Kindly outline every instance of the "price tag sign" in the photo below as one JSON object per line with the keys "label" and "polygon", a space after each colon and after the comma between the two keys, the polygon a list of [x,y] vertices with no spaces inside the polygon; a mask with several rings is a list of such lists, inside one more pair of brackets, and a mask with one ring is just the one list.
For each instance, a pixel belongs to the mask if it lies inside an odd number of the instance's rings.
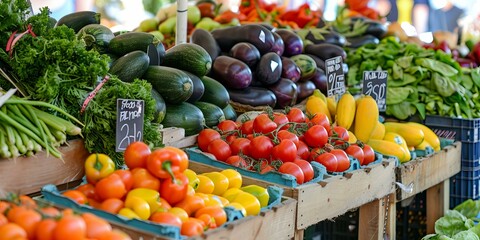
{"label": "price tag sign", "polygon": [[341,56],[336,57],[325,60],[325,67],[327,79],[327,95],[328,97],[337,95],[339,96],[343,95],[346,91],[345,86],[345,81],[343,69],[343,61]]}
{"label": "price tag sign", "polygon": [[143,137],[144,113],[144,100],[121,99],[117,99],[117,110],[116,133],[116,152],[123,152],[129,144],[138,141],[142,141]]}
{"label": "price tag sign", "polygon": [[369,95],[376,100],[380,112],[384,112],[386,109],[386,96],[387,78],[388,74],[387,71],[364,71],[363,78],[363,86],[362,91],[364,95]]}

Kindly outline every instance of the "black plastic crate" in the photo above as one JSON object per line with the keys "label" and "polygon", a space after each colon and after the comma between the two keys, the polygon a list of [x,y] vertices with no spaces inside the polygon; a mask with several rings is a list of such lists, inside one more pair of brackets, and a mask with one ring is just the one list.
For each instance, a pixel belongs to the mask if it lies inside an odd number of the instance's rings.
{"label": "black plastic crate", "polygon": [[424,191],[414,196],[408,206],[403,207],[401,202],[397,203],[396,210],[397,214],[396,231],[396,240],[403,240],[420,239],[426,235],[426,192]]}
{"label": "black plastic crate", "polygon": [[461,177],[462,173],[459,173],[450,179],[450,192],[451,196],[460,197],[465,199],[465,200],[470,198],[473,199],[478,199],[480,196],[480,176],[478,176],[471,178],[463,178]]}
{"label": "black plastic crate", "polygon": [[350,211],[343,215],[339,216],[332,220],[326,220],[316,224],[308,228],[305,232],[304,239],[307,240],[358,240],[358,228],[359,216],[358,209],[354,211]]}
{"label": "black plastic crate", "polygon": [[480,141],[479,131],[480,125],[480,118],[472,119],[467,119],[447,117],[439,116],[427,115],[425,121],[425,125],[429,127],[440,137],[449,139],[453,139],[458,141],[475,143]]}

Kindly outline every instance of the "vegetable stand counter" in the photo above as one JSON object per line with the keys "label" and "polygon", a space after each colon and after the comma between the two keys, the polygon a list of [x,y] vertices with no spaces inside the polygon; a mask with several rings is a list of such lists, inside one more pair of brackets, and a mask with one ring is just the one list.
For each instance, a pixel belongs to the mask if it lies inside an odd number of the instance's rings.
{"label": "vegetable stand counter", "polygon": [[[380,163],[371,166],[346,173],[342,176],[334,176],[328,177],[316,183],[303,184],[297,187],[288,187],[280,185],[284,190],[284,196],[291,197],[297,201],[296,210],[295,239],[303,239],[304,230],[308,227],[321,221],[339,216],[352,209],[361,207],[360,212],[361,218],[366,218],[362,222],[370,226],[360,227],[363,239],[374,239],[383,235],[385,223],[390,227],[386,230],[391,234],[394,233],[391,222],[395,220],[395,216],[392,212],[386,215],[390,218],[385,222],[385,211],[395,208],[385,206],[386,196],[393,195],[394,191],[395,171],[395,162],[392,160],[385,160]],[[197,172],[218,171],[218,167],[213,166],[199,162],[191,161],[189,167]],[[270,182],[247,176],[243,176],[243,182],[246,184],[256,184],[264,187],[277,184]],[[262,225],[267,228],[271,225],[276,225],[280,223],[274,221]],[[280,239],[287,238],[284,234]],[[392,206],[394,204],[393,197],[391,203]]]}
{"label": "vegetable stand counter", "polygon": [[396,196],[396,202],[406,200],[421,192],[426,190],[427,222],[427,233],[435,233],[434,229],[435,221],[444,215],[449,208],[449,186],[450,182],[449,178],[453,176],[461,170],[461,142],[457,142],[446,147],[440,151],[430,156],[419,158],[403,164],[396,168],[396,181],[404,186],[406,189],[398,188]]}
{"label": "vegetable stand counter", "polygon": [[89,155],[84,146],[83,140],[79,139],[68,141],[68,145],[66,145],[59,148],[64,160],[51,156],[47,156],[46,152],[44,151],[31,157],[19,157],[15,159],[0,159],[0,195],[10,192],[21,194],[31,194],[38,193],[44,185],[49,184],[59,185],[68,184],[67,188],[72,188],[75,183],[79,184],[84,174],[84,161]]}

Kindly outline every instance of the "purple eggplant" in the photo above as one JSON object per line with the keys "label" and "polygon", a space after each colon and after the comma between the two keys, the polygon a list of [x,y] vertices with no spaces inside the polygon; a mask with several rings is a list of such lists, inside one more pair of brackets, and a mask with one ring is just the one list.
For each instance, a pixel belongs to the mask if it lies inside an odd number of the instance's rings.
{"label": "purple eggplant", "polygon": [[275,95],[277,100],[276,104],[276,108],[280,108],[282,109],[288,106],[292,106],[296,104],[298,92],[297,91],[297,86],[294,82],[290,80],[285,78],[281,78],[278,82],[268,87],[268,89],[272,91]]}
{"label": "purple eggplant", "polygon": [[306,81],[302,82],[297,82],[296,84],[298,89],[297,90],[298,94],[297,99],[298,102],[300,102],[308,97],[313,94],[313,93],[316,88],[315,84],[313,82],[309,81]]}
{"label": "purple eggplant", "polygon": [[341,56],[343,60],[345,60],[347,56],[347,55],[344,49],[336,45],[331,44],[327,43],[321,43],[319,44],[311,44],[306,46],[305,49],[305,53],[314,55],[318,57],[324,61],[331,58],[339,56]]}
{"label": "purple eggplant", "polygon": [[270,52],[263,55],[260,60],[255,70],[255,76],[258,80],[266,85],[274,84],[280,79],[282,71],[282,60],[278,54]]}
{"label": "purple eggplant", "polygon": [[246,42],[242,42],[234,45],[228,54],[232,57],[240,60],[247,64],[250,68],[254,67],[257,64],[261,57],[260,53],[256,47],[252,44]]}
{"label": "purple eggplant", "polygon": [[288,79],[294,82],[296,82],[300,79],[301,75],[301,71],[299,67],[296,65],[294,61],[287,57],[282,57],[282,72],[281,77],[284,78]]}
{"label": "purple eggplant", "polygon": [[271,91],[267,89],[258,87],[249,87],[242,90],[233,90],[229,89],[228,91],[230,96],[231,101],[238,103],[255,107],[258,106],[266,106],[275,107],[276,103],[276,98],[275,94]]}
{"label": "purple eggplant", "polygon": [[285,29],[279,29],[275,31],[282,39],[284,43],[284,51],[283,55],[288,57],[303,53],[303,42],[301,38],[295,33],[292,31]]}
{"label": "purple eggplant", "polygon": [[314,83],[317,89],[318,89],[323,93],[326,95],[327,93],[327,77],[323,69],[317,67],[317,71],[315,73],[311,79],[310,77],[310,81]]}
{"label": "purple eggplant", "polygon": [[227,87],[234,89],[242,89],[247,88],[250,84],[252,80],[252,73],[250,69],[246,64],[239,60],[231,57],[225,56],[218,56],[213,63],[213,74],[217,80]]}
{"label": "purple eggplant", "polygon": [[240,42],[248,42],[252,44],[263,54],[269,51],[273,47],[274,43],[274,38],[271,31],[259,24],[246,24],[248,25],[235,26],[217,29],[212,31],[211,34],[215,39],[222,50],[223,51],[228,51],[236,44]]}
{"label": "purple eggplant", "polygon": [[284,51],[284,44],[283,40],[280,35],[275,32],[272,32],[272,33],[274,37],[274,44],[271,50],[269,51],[276,53],[280,56],[282,56]]}

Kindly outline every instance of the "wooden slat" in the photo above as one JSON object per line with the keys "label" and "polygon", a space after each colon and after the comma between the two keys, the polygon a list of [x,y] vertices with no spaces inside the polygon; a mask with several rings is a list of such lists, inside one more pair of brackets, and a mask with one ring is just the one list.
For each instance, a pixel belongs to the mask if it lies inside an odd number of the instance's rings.
{"label": "wooden slat", "polygon": [[427,207],[426,212],[427,230],[427,234],[435,233],[435,221],[442,217],[449,208],[449,180],[445,180],[445,181],[438,184],[428,189],[426,195],[426,205]]}
{"label": "wooden slat", "polygon": [[401,165],[396,169],[397,181],[405,185],[413,184],[413,191],[409,193],[400,189],[397,192],[397,202],[413,196],[448,179],[453,176],[461,170],[461,142],[455,142],[454,144],[428,157],[416,159]]}
{"label": "wooden slat", "polygon": [[83,144],[83,140],[71,140],[68,146],[63,146],[59,149],[63,156],[63,160],[51,156],[47,156],[45,152],[38,153],[34,156],[30,157],[20,157],[16,159],[0,159],[0,196],[8,192],[20,194],[33,194],[40,191],[41,187],[47,184],[59,185],[75,181],[81,179],[84,174],[84,161],[89,155]]}
{"label": "wooden slat", "polygon": [[391,193],[389,196],[379,199],[375,200],[371,202],[361,206],[359,212],[359,225],[358,227],[359,231],[358,240],[384,239],[384,234],[390,238],[388,239],[395,239],[395,223],[396,219],[395,206],[395,194]]}

